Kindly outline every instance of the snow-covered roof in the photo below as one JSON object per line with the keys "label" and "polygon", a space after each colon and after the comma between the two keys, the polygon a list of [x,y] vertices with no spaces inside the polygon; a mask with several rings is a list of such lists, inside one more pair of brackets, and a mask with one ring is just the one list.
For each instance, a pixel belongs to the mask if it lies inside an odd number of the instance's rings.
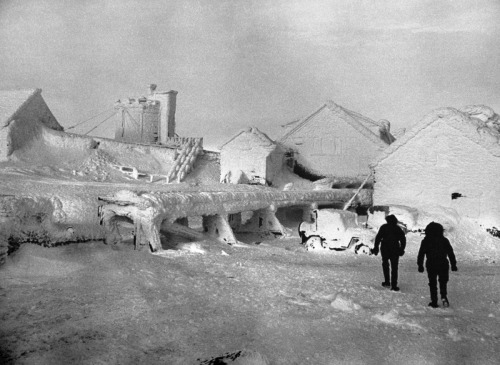
{"label": "snow-covered roof", "polygon": [[292,128],[278,141],[282,143],[287,140],[289,136],[294,134],[314,118],[313,117],[326,108],[331,114],[332,118],[343,120],[375,144],[383,148],[387,147],[389,145],[379,136],[379,129],[383,124],[374,121],[356,112],[347,109],[337,104],[330,100],[329,100],[308,116],[299,121],[294,121],[284,126]]}
{"label": "snow-covered roof", "polygon": [[[400,148],[405,145],[419,134],[423,129],[430,128],[439,120],[443,121],[449,126],[462,132],[464,136],[482,147],[494,156],[500,157],[500,124],[498,124],[498,115],[493,112],[489,116],[484,113],[477,113],[478,108],[485,108],[482,110],[492,111],[491,108],[484,106],[468,106],[459,110],[450,107],[437,109],[428,114],[419,122],[381,153],[378,158],[371,165],[372,169]],[[492,121],[496,121],[494,126],[492,128]],[[479,115],[487,117],[480,119]]]}
{"label": "snow-covered roof", "polygon": [[41,93],[42,89],[36,88],[38,89],[12,90],[0,90],[0,125],[6,125],[16,117],[16,115],[23,107],[26,104],[35,96]]}
{"label": "snow-covered roof", "polygon": [[220,151],[225,146],[236,139],[243,134],[250,134],[259,140],[263,142],[264,142],[264,144],[269,146],[276,145],[276,143],[265,134],[255,127],[248,127],[243,129],[219,147]]}

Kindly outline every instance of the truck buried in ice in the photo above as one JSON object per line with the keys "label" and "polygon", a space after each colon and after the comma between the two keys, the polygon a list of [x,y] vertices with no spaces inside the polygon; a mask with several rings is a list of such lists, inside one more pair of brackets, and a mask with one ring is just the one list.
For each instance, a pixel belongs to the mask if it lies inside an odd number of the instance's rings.
{"label": "truck buried in ice", "polygon": [[311,211],[310,220],[302,222],[299,226],[299,234],[307,251],[341,251],[351,249],[356,253],[370,254],[373,247],[375,232],[363,227],[359,224],[357,214],[346,210],[332,209],[315,209]]}

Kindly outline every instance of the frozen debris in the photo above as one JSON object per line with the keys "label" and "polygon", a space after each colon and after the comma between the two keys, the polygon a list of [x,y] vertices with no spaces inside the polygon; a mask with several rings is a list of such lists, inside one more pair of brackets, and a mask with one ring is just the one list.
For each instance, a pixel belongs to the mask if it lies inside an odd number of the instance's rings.
{"label": "frozen debris", "polygon": [[392,309],[388,312],[373,315],[373,318],[384,323],[405,328],[417,332],[427,332],[427,330],[418,324],[400,317],[399,311],[396,309]]}
{"label": "frozen debris", "polygon": [[77,170],[79,175],[90,175],[97,181],[105,181],[109,179],[109,174],[107,170],[108,166],[115,164],[115,159],[105,152],[101,150],[92,150],[90,156],[79,166]]}
{"label": "frozen debris", "polygon": [[180,244],[179,247],[181,250],[186,251],[192,253],[201,254],[205,254],[208,252],[204,249],[203,249],[199,243],[186,243],[184,244]]}
{"label": "frozen debris", "polygon": [[331,306],[336,309],[341,311],[348,312],[356,311],[361,309],[362,308],[359,304],[355,303],[350,299],[341,294],[337,294],[335,298],[331,303]]}
{"label": "frozen debris", "polygon": [[457,328],[450,328],[448,331],[448,335],[452,340],[456,342],[456,341],[460,341],[462,339]]}

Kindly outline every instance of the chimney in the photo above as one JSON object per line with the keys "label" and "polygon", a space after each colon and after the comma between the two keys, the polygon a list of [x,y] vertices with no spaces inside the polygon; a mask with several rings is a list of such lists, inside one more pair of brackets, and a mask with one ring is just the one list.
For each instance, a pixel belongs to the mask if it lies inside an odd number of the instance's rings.
{"label": "chimney", "polygon": [[176,97],[178,92],[173,90],[166,92],[167,98],[166,112],[167,120],[166,124],[167,126],[167,133],[168,137],[175,137],[175,123],[176,101]]}
{"label": "chimney", "polygon": [[165,92],[156,92],[156,85],[152,83],[149,87],[149,91],[150,93],[148,99],[152,100],[156,100],[160,102],[160,119],[158,129],[158,139],[160,144],[166,144],[168,137],[175,137],[175,123],[176,101],[176,96],[178,92],[174,90],[172,90]]}
{"label": "chimney", "polygon": [[146,95],[151,96],[154,94],[154,93],[157,87],[157,85],[155,84],[149,84],[148,90],[148,94]]}

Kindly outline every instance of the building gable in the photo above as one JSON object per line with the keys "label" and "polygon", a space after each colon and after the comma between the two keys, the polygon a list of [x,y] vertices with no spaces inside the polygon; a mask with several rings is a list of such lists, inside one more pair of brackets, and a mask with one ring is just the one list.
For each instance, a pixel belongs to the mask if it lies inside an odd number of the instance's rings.
{"label": "building gable", "polygon": [[1,126],[5,126],[9,124],[15,117],[18,112],[28,103],[33,96],[39,94],[41,91],[41,89],[30,89],[26,90],[0,90],[0,120]]}
{"label": "building gable", "polygon": [[271,151],[277,148],[276,143],[272,140],[264,133],[255,127],[251,127],[242,130],[218,148],[221,150],[234,149],[243,150],[259,148],[267,151]]}
{"label": "building gable", "polygon": [[488,127],[486,123],[474,118],[471,118],[469,114],[457,110],[453,108],[441,108],[433,111],[425,117],[405,134],[403,137],[397,140],[386,149],[382,153],[379,158],[372,163],[371,167],[373,168],[382,163],[390,156],[400,149],[404,147],[419,136],[424,129],[440,127],[438,121],[443,121],[449,127],[459,131],[465,137],[475,144],[479,145],[494,156],[500,157],[500,133]]}
{"label": "building gable", "polygon": [[373,144],[378,148],[383,149],[387,147],[387,144],[367,126],[367,123],[371,125],[375,125],[378,130],[378,123],[374,122],[360,114],[350,111],[336,104],[332,101],[328,101],[308,116],[298,123],[294,123],[294,125],[279,141],[283,144],[288,144],[293,138],[300,138],[301,131],[309,124],[321,119],[322,123],[319,127],[327,131],[332,128],[332,124],[342,125],[343,126],[348,125],[356,130],[363,139]]}
{"label": "building gable", "polygon": [[0,126],[8,126],[13,120],[26,121],[36,120],[43,123],[49,128],[57,130],[63,130],[62,126],[57,121],[45,102],[41,95],[42,89],[29,89],[27,90],[8,90],[0,91]]}

